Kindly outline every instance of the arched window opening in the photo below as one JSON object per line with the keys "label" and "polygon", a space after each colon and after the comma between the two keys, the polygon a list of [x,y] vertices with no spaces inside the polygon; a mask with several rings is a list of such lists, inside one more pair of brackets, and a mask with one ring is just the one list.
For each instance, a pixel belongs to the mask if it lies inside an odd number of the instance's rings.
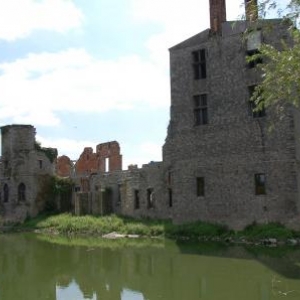
{"label": "arched window opening", "polygon": [[4,200],[4,202],[8,202],[9,200],[9,188],[7,184],[5,184],[3,188]]}
{"label": "arched window opening", "polygon": [[25,201],[26,199],[26,187],[24,183],[20,183],[18,187],[18,201]]}

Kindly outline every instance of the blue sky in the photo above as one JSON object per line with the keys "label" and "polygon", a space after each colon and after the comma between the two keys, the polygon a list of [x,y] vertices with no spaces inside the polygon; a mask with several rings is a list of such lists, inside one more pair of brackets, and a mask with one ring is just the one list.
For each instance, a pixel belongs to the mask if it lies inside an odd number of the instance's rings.
{"label": "blue sky", "polygon": [[[161,148],[166,136],[169,117],[170,94],[169,75],[169,57],[168,48],[188,38],[209,27],[209,15],[208,0],[8,0],[0,0],[0,126],[11,124],[31,124],[36,127],[37,134],[36,139],[46,147],[56,147],[60,155],[67,155],[72,159],[77,159],[85,147],[94,147],[100,143],[116,140],[120,143],[124,170],[130,164],[140,164],[161,160]],[[239,0],[227,0],[227,20],[237,19],[243,12]]]}

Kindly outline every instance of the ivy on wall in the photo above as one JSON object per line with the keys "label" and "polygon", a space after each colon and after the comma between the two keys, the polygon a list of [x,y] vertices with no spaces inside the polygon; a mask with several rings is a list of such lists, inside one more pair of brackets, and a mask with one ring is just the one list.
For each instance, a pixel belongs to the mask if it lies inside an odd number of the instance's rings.
{"label": "ivy on wall", "polygon": [[40,152],[43,152],[52,164],[54,162],[58,155],[57,149],[55,148],[53,148],[41,147],[41,143],[36,141],[35,142],[35,149]]}

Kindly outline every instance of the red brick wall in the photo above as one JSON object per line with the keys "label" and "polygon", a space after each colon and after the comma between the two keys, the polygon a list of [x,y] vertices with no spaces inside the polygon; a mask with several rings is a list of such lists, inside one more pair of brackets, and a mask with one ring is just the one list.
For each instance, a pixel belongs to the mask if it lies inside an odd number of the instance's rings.
{"label": "red brick wall", "polygon": [[[100,171],[103,172],[112,172],[118,170],[122,170],[122,156],[120,153],[120,147],[117,141],[112,142],[104,143],[97,145],[96,150],[96,154],[91,147],[86,147],[80,157],[76,163],[75,168],[77,175],[81,175],[88,174]],[[108,159],[108,163],[109,167],[106,171],[106,159]]]}
{"label": "red brick wall", "polygon": [[210,0],[210,20],[211,30],[215,32],[220,32],[222,23],[226,21],[226,5],[225,0]]}
{"label": "red brick wall", "polygon": [[59,176],[63,177],[67,177],[71,175],[72,171],[72,166],[73,166],[71,161],[69,157],[64,155],[57,158],[56,170],[56,174]]}

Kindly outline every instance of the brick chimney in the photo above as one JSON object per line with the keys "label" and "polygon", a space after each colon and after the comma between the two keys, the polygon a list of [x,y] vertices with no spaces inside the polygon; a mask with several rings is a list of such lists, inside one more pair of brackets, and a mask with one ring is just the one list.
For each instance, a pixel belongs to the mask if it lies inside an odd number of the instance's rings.
{"label": "brick chimney", "polygon": [[222,26],[221,28],[222,23],[226,21],[226,5],[225,0],[210,0],[210,27],[212,31],[216,33],[221,32]]}
{"label": "brick chimney", "polygon": [[246,18],[247,21],[253,22],[257,20],[258,18],[258,7],[257,0],[245,0]]}

